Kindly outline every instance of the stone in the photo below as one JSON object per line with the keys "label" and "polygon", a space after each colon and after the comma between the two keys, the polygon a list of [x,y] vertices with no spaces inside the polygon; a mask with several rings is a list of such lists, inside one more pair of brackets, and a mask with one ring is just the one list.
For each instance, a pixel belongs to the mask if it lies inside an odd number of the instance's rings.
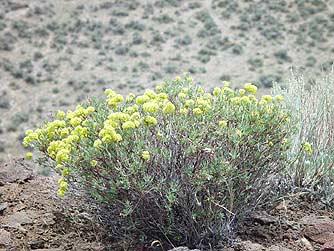
{"label": "stone", "polygon": [[62,249],[56,248],[52,248],[48,249],[34,249],[34,251],[62,251]]}
{"label": "stone", "polygon": [[8,206],[8,203],[6,202],[2,203],[0,203],[0,213],[5,210]]}
{"label": "stone", "polygon": [[31,224],[33,222],[32,218],[32,214],[29,214],[25,211],[19,211],[21,212],[16,212],[10,215],[5,216],[2,221],[3,221],[3,224],[5,224],[9,226],[10,227],[18,229],[22,226],[21,225]]}
{"label": "stone", "polygon": [[310,242],[310,241],[303,237],[303,239],[302,237],[299,241],[304,248],[305,250],[314,251],[314,249],[311,243]]}
{"label": "stone", "polygon": [[323,244],[330,241],[334,241],[334,221],[330,220],[325,222],[312,225],[304,229],[303,233],[304,235],[305,236],[311,240],[318,243]]}
{"label": "stone", "polygon": [[0,230],[0,248],[4,248],[9,246],[11,243],[11,235],[8,231],[1,229]]}
{"label": "stone", "polygon": [[201,250],[195,249],[190,249],[186,247],[179,247],[175,248],[168,251],[199,251]]}
{"label": "stone", "polygon": [[31,240],[33,241],[29,241],[28,244],[29,245],[31,249],[36,250],[34,249],[39,249],[44,248],[44,242],[45,244],[44,240]]}
{"label": "stone", "polygon": [[315,225],[317,224],[324,223],[332,221],[328,216],[323,216],[311,215],[310,215],[302,217],[299,221],[299,224],[310,226],[311,225]]}
{"label": "stone", "polygon": [[247,251],[265,251],[266,249],[266,248],[259,244],[251,242],[252,241],[244,241],[240,243],[241,248],[243,248],[240,250]]}
{"label": "stone", "polygon": [[5,164],[0,166],[0,186],[2,186],[8,183],[21,182],[27,181],[27,180],[31,179],[33,175],[33,170],[26,166],[26,165],[23,160],[18,160],[11,163]]}
{"label": "stone", "polygon": [[263,211],[256,211],[258,212],[253,212],[250,216],[251,219],[261,224],[266,225],[268,225],[277,222],[277,218],[268,214],[267,212]]}
{"label": "stone", "polygon": [[323,251],[334,251],[334,239],[333,241],[329,241],[324,244],[323,245],[320,250]]}
{"label": "stone", "polygon": [[283,247],[279,246],[275,246],[275,245],[270,247],[265,251],[291,251],[293,250]]}

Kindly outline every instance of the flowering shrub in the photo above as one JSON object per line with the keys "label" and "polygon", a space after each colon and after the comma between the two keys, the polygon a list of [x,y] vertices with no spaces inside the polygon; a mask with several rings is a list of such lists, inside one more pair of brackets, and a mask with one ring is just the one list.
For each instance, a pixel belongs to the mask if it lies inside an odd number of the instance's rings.
{"label": "flowering shrub", "polygon": [[189,75],[163,84],[154,90],[147,89],[142,95],[129,94],[126,98],[109,89],[105,90],[106,100],[91,100],[85,105],[78,105],[74,111],[57,111],[58,118],[33,131],[28,129],[23,142],[25,146],[31,145],[45,156],[62,176],[59,182],[58,196],[63,196],[67,189],[68,181],[78,181],[99,201],[109,206],[110,219],[113,223],[112,234],[121,239],[129,236],[133,239],[149,243],[156,240],[167,245],[187,245],[192,246],[215,245],[230,232],[239,219],[267,197],[272,180],[285,166],[287,145],[289,113],[281,106],[282,96],[273,97],[266,95],[258,100],[254,95],[258,88],[251,84],[246,84],[243,89],[235,91],[228,87],[228,83],[213,89],[212,93],[205,92],[200,85],[195,85]]}

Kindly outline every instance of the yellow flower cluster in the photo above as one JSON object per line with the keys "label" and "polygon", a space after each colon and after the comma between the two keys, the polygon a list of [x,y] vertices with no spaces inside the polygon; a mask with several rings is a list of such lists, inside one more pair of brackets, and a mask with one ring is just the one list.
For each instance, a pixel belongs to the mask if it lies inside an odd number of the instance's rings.
{"label": "yellow flower cluster", "polygon": [[111,89],[107,89],[106,88],[105,93],[107,96],[107,103],[110,107],[115,108],[119,105],[118,104],[124,101],[124,99],[122,95],[118,94],[112,90]]}
{"label": "yellow flower cluster", "polygon": [[[35,130],[27,130],[25,133],[25,137],[23,140],[23,144],[26,148],[30,143],[35,142],[46,146],[45,150],[49,157],[57,163],[56,169],[60,172],[62,176],[66,176],[69,172],[69,168],[63,168],[62,164],[66,163],[70,160],[71,154],[75,144],[81,139],[87,137],[88,133],[87,123],[87,119],[89,115],[95,112],[95,108],[91,106],[85,108],[79,104],[74,111],[69,110],[65,113],[64,111],[57,111],[56,114],[57,119],[47,123],[43,126]],[[67,184],[64,179],[60,179],[59,186],[58,195],[62,196],[67,188]],[[32,153],[27,153],[26,158],[32,158]]]}
{"label": "yellow flower cluster", "polygon": [[59,188],[57,192],[57,195],[60,197],[64,196],[64,194],[67,189],[68,185],[64,178],[60,178],[58,181]]}
{"label": "yellow flower cluster", "polygon": [[251,94],[255,94],[257,91],[257,87],[254,85],[250,83],[246,83],[244,86],[244,89]]}
{"label": "yellow flower cluster", "polygon": [[147,151],[143,151],[142,154],[142,158],[147,161],[150,159],[150,153]]}
{"label": "yellow flower cluster", "polygon": [[29,160],[30,159],[34,156],[33,155],[31,152],[27,152],[25,156],[27,160],[28,159]]}
{"label": "yellow flower cluster", "polygon": [[[35,130],[27,130],[23,142],[25,146],[36,143],[56,164],[56,169],[65,177],[71,170],[62,167],[64,165],[73,164],[83,160],[74,157],[77,152],[82,150],[82,144],[88,144],[94,148],[94,153],[107,149],[110,145],[119,143],[127,139],[143,128],[144,131],[153,131],[155,126],[165,121],[171,121],[177,115],[188,116],[194,115],[196,119],[205,121],[214,112],[224,109],[221,104],[232,105],[232,109],[243,111],[247,108],[254,117],[260,116],[256,108],[261,106],[261,111],[271,114],[274,110],[275,101],[282,102],[283,96],[276,96],[264,95],[259,101],[254,95],[258,88],[250,83],[245,84],[242,89],[235,91],[228,87],[229,82],[223,82],[223,86],[214,88],[211,93],[205,92],[201,86],[191,85],[192,80],[183,86],[183,79],[178,78],[171,84],[175,86],[161,85],[157,86],[154,90],[148,89],[140,96],[130,93],[124,100],[123,96],[110,89],[105,89],[106,98],[102,112],[96,112],[96,108],[92,106],[85,107],[80,105],[73,111],[57,111],[56,119]],[[60,178],[58,195],[62,196],[67,188],[67,182]],[[226,120],[218,120],[217,127],[224,128],[233,123]],[[147,162],[151,157],[149,151],[144,151],[139,156]],[[89,163],[92,168],[98,164],[96,157],[92,155],[92,159],[84,163]],[[243,135],[241,131],[234,128],[235,133],[239,138]],[[157,136],[162,139],[159,125]],[[27,153],[26,158],[32,158],[32,153]],[[304,149],[310,152],[305,144]]]}
{"label": "yellow flower cluster", "polygon": [[309,142],[305,142],[303,143],[302,144],[302,148],[306,153],[311,154],[312,152],[312,148],[310,143]]}

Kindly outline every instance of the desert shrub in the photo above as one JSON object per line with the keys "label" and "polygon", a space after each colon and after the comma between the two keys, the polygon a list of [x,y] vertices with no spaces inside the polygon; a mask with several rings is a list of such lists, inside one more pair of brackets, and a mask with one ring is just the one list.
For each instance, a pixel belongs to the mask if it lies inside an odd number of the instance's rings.
{"label": "desert shrub", "polygon": [[[311,85],[304,81],[303,77],[294,75],[292,79],[283,87],[277,84],[274,87],[273,92],[279,95],[284,95],[285,99],[284,103],[291,112],[291,121],[296,129],[295,133],[291,138],[291,149],[288,153],[291,164],[287,174],[292,185],[296,188],[303,188],[318,195],[326,195],[321,197],[324,201],[330,203],[334,198],[333,194],[334,170],[334,136],[333,132],[334,124],[334,82],[331,75],[315,82]],[[308,147],[308,151],[301,151],[300,146]]]}
{"label": "desert shrub", "polygon": [[273,179],[285,168],[287,144],[289,113],[281,104],[282,96],[273,97],[266,95],[259,99],[253,95],[257,89],[253,84],[246,84],[243,89],[234,92],[225,81],[224,86],[214,88],[212,93],[206,93],[200,85],[194,84],[189,75],[157,86],[155,91],[148,89],[141,95],[129,94],[126,98],[109,89],[105,91],[107,96],[106,100],[91,99],[87,104],[77,106],[74,111],[58,111],[54,120],[46,123],[36,130],[28,130],[23,141],[25,146],[30,145],[42,153],[45,164],[50,165],[63,176],[59,181],[58,196],[63,196],[69,184],[78,182],[99,202],[108,206],[109,219],[112,224],[111,232],[115,238],[141,241],[149,244],[157,239],[166,246],[183,245],[202,247],[219,243],[231,233],[236,225],[244,216],[267,198]]}

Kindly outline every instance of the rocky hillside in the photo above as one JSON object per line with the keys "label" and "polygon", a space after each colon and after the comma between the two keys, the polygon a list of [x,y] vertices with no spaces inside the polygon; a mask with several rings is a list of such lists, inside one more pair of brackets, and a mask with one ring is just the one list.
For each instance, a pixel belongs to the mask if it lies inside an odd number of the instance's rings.
{"label": "rocky hillside", "polygon": [[[96,209],[92,204],[85,201],[77,189],[74,193],[69,192],[64,198],[60,199],[56,196],[57,180],[54,176],[48,177],[37,175],[29,165],[21,160],[14,160],[7,164],[0,165],[0,251],[28,250],[51,251],[63,251],[67,250],[88,251],[127,250],[160,251],[164,250],[156,242],[149,247],[133,247],[129,249],[126,243],[119,243],[108,236],[106,227],[102,228],[101,219],[96,216]],[[322,204],[313,204],[301,199],[295,195],[275,203],[271,210],[264,211],[258,210],[247,219],[229,248],[225,247],[218,251],[318,251],[334,251],[334,213],[325,209]],[[179,248],[172,251],[189,251],[185,248]]]}

